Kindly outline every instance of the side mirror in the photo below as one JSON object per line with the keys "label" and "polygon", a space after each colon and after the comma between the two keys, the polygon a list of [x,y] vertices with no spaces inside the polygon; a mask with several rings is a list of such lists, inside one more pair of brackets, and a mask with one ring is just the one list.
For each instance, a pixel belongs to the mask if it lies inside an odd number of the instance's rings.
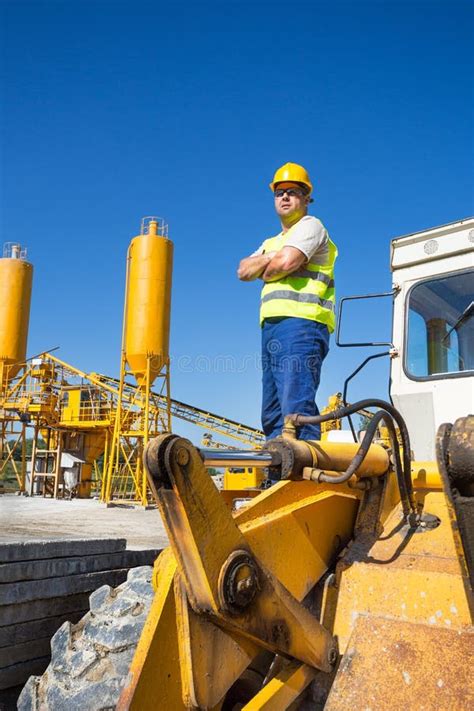
{"label": "side mirror", "polygon": [[383,293],[362,295],[342,297],[339,302],[337,318],[336,341],[336,345],[340,347],[365,347],[388,346],[392,349],[394,347],[392,342],[361,342],[345,343],[341,342],[340,336],[342,324],[342,314],[344,303],[348,301],[367,299],[373,299],[391,296],[392,297],[397,293],[398,289],[393,289],[392,291]]}

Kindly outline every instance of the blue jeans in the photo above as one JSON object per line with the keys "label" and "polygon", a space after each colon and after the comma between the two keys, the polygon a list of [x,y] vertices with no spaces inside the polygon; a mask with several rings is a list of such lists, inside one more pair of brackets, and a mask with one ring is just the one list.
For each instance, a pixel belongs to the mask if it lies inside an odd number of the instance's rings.
{"label": "blue jeans", "polygon": [[[329,332],[326,325],[306,319],[289,317],[265,318],[262,329],[262,383],[263,387],[262,408],[262,426],[268,440],[281,434],[285,415],[297,413],[308,415],[318,415],[319,411],[315,401],[316,392],[319,385],[321,366],[329,348]],[[300,439],[320,439],[320,425],[305,425],[299,432]]]}

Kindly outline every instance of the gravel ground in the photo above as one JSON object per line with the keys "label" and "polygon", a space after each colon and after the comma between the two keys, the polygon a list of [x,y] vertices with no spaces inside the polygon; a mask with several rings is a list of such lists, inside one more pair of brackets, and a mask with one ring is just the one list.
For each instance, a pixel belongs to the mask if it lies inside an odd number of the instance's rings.
{"label": "gravel ground", "polygon": [[0,544],[24,541],[84,538],[126,538],[127,548],[134,549],[162,548],[168,544],[166,533],[158,510],[129,507],[115,506],[108,508],[97,500],[89,499],[57,500],[40,497],[28,497],[5,494],[0,496]]}

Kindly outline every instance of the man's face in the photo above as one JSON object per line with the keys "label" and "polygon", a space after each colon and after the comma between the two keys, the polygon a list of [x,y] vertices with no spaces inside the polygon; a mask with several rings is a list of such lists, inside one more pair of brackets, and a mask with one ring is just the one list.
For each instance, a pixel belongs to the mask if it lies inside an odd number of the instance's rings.
{"label": "man's face", "polygon": [[[307,209],[308,198],[299,184],[291,182],[284,182],[276,184],[275,192],[284,191],[282,196],[275,195],[275,209],[277,213],[282,219],[294,217],[299,214],[304,215]],[[287,190],[291,193],[295,192],[295,194],[288,194]]]}

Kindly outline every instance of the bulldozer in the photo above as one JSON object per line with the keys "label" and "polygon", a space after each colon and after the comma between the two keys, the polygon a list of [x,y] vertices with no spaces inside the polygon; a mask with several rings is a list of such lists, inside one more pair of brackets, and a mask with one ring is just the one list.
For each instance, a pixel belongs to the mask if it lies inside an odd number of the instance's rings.
{"label": "bulldozer", "polygon": [[[199,448],[171,432],[151,440],[144,454],[148,482],[163,519],[171,544],[158,557],[151,575],[154,591],[146,607],[140,581],[131,581],[122,593],[102,589],[93,594],[93,605],[86,621],[54,635],[52,665],[43,678],[30,681],[20,698],[19,709],[108,708],[139,711],[206,709],[217,711],[341,710],[466,709],[474,707],[471,664],[474,652],[473,608],[474,548],[474,217],[395,239],[391,246],[392,291],[379,296],[393,300],[393,323],[391,343],[342,343],[343,312],[350,297],[340,300],[337,337],[339,346],[386,346],[385,356],[390,359],[390,397],[386,400],[369,397],[347,406],[347,378],[341,405],[316,417],[288,414],[281,437],[266,442],[259,451]],[[273,484],[234,512],[218,491],[206,469],[211,466],[253,467],[267,472]],[[352,441],[331,440],[305,441],[297,436],[304,422],[350,421]],[[351,418],[367,408],[374,412],[362,439],[355,433]],[[131,638],[137,639],[130,665],[113,661]],[[131,586],[142,595],[140,604],[132,599]],[[132,619],[144,621],[137,632]],[[382,426],[386,436],[376,440]]]}

